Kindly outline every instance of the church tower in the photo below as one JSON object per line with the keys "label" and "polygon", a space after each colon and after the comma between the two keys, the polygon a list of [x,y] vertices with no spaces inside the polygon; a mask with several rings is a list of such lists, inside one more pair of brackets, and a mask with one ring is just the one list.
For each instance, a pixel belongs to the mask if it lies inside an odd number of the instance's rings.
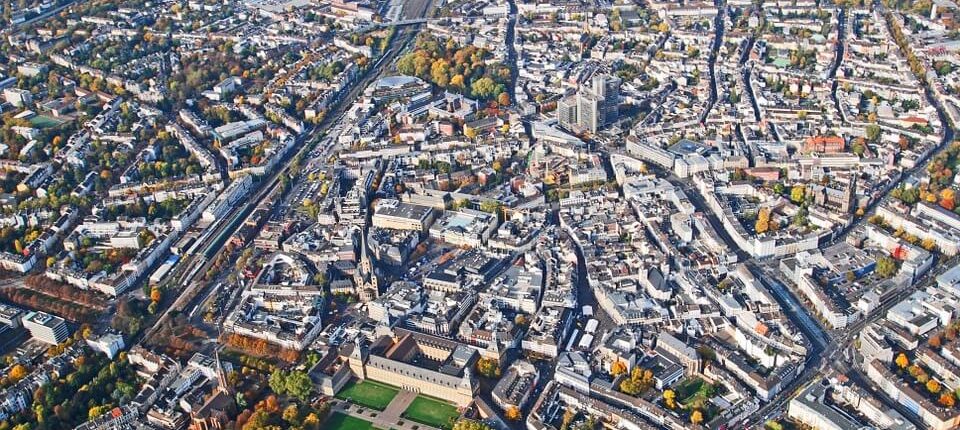
{"label": "church tower", "polygon": [[[219,348],[215,348],[214,353],[215,369],[217,381],[217,385],[216,390],[228,395],[233,395],[232,387],[229,383],[225,369],[219,355]],[[218,324],[217,329],[218,339],[222,337],[221,327]]]}
{"label": "church tower", "polygon": [[377,275],[368,254],[368,249],[366,241],[366,231],[361,230],[361,241],[360,245],[361,249],[359,264],[354,274],[354,284],[360,301],[364,303],[371,301],[379,297],[379,288]]}
{"label": "church tower", "polygon": [[218,385],[216,389],[228,395],[232,395],[232,387],[229,385],[226,374],[219,356],[219,349],[214,351],[215,357],[216,373]]}
{"label": "church tower", "polygon": [[844,191],[843,201],[841,203],[841,213],[850,213],[856,209],[856,194],[857,176],[856,172],[852,172],[848,185]]}

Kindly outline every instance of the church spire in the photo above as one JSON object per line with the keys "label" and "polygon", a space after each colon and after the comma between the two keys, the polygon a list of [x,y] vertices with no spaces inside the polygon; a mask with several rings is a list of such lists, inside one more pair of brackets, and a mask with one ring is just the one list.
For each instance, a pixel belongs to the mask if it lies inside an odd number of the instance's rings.
{"label": "church spire", "polygon": [[365,230],[361,228],[360,255],[360,260],[355,272],[354,281],[357,294],[361,302],[367,302],[377,298],[379,296],[377,276],[368,253],[368,249],[366,241],[367,235]]}
{"label": "church spire", "polygon": [[361,239],[360,244],[361,250],[360,263],[365,269],[369,263],[369,259],[367,243],[367,232],[365,228],[360,230]]}
{"label": "church spire", "polygon": [[[231,388],[228,383],[219,354],[220,347],[214,349],[214,361],[217,380],[218,384],[217,389],[218,390],[226,394],[231,394],[232,392]],[[218,339],[222,337],[221,326],[217,324]]]}

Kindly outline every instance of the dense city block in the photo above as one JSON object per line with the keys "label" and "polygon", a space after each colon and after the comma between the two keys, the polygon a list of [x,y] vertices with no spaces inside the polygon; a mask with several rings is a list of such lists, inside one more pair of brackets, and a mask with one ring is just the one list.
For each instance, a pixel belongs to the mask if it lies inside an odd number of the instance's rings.
{"label": "dense city block", "polygon": [[2,0],[0,23],[0,430],[341,430],[960,429],[960,222],[960,27],[958,2],[942,0]]}

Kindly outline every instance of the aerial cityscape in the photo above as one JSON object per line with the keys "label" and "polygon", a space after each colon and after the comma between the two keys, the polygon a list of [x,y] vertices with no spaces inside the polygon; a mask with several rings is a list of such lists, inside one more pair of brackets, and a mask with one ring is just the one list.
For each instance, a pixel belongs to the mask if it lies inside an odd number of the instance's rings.
{"label": "aerial cityscape", "polygon": [[0,430],[599,430],[604,429],[943,430],[960,428],[960,119],[960,3],[946,0],[2,0],[0,30]]}

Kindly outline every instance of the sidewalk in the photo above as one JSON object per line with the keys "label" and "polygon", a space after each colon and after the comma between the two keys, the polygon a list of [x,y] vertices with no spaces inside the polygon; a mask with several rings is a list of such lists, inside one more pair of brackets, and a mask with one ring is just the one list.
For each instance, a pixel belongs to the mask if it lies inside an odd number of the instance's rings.
{"label": "sidewalk", "polygon": [[405,390],[401,390],[392,400],[385,410],[381,413],[379,417],[383,422],[390,423],[394,423],[399,421],[403,412],[405,411],[417,396],[417,394],[413,392]]}

